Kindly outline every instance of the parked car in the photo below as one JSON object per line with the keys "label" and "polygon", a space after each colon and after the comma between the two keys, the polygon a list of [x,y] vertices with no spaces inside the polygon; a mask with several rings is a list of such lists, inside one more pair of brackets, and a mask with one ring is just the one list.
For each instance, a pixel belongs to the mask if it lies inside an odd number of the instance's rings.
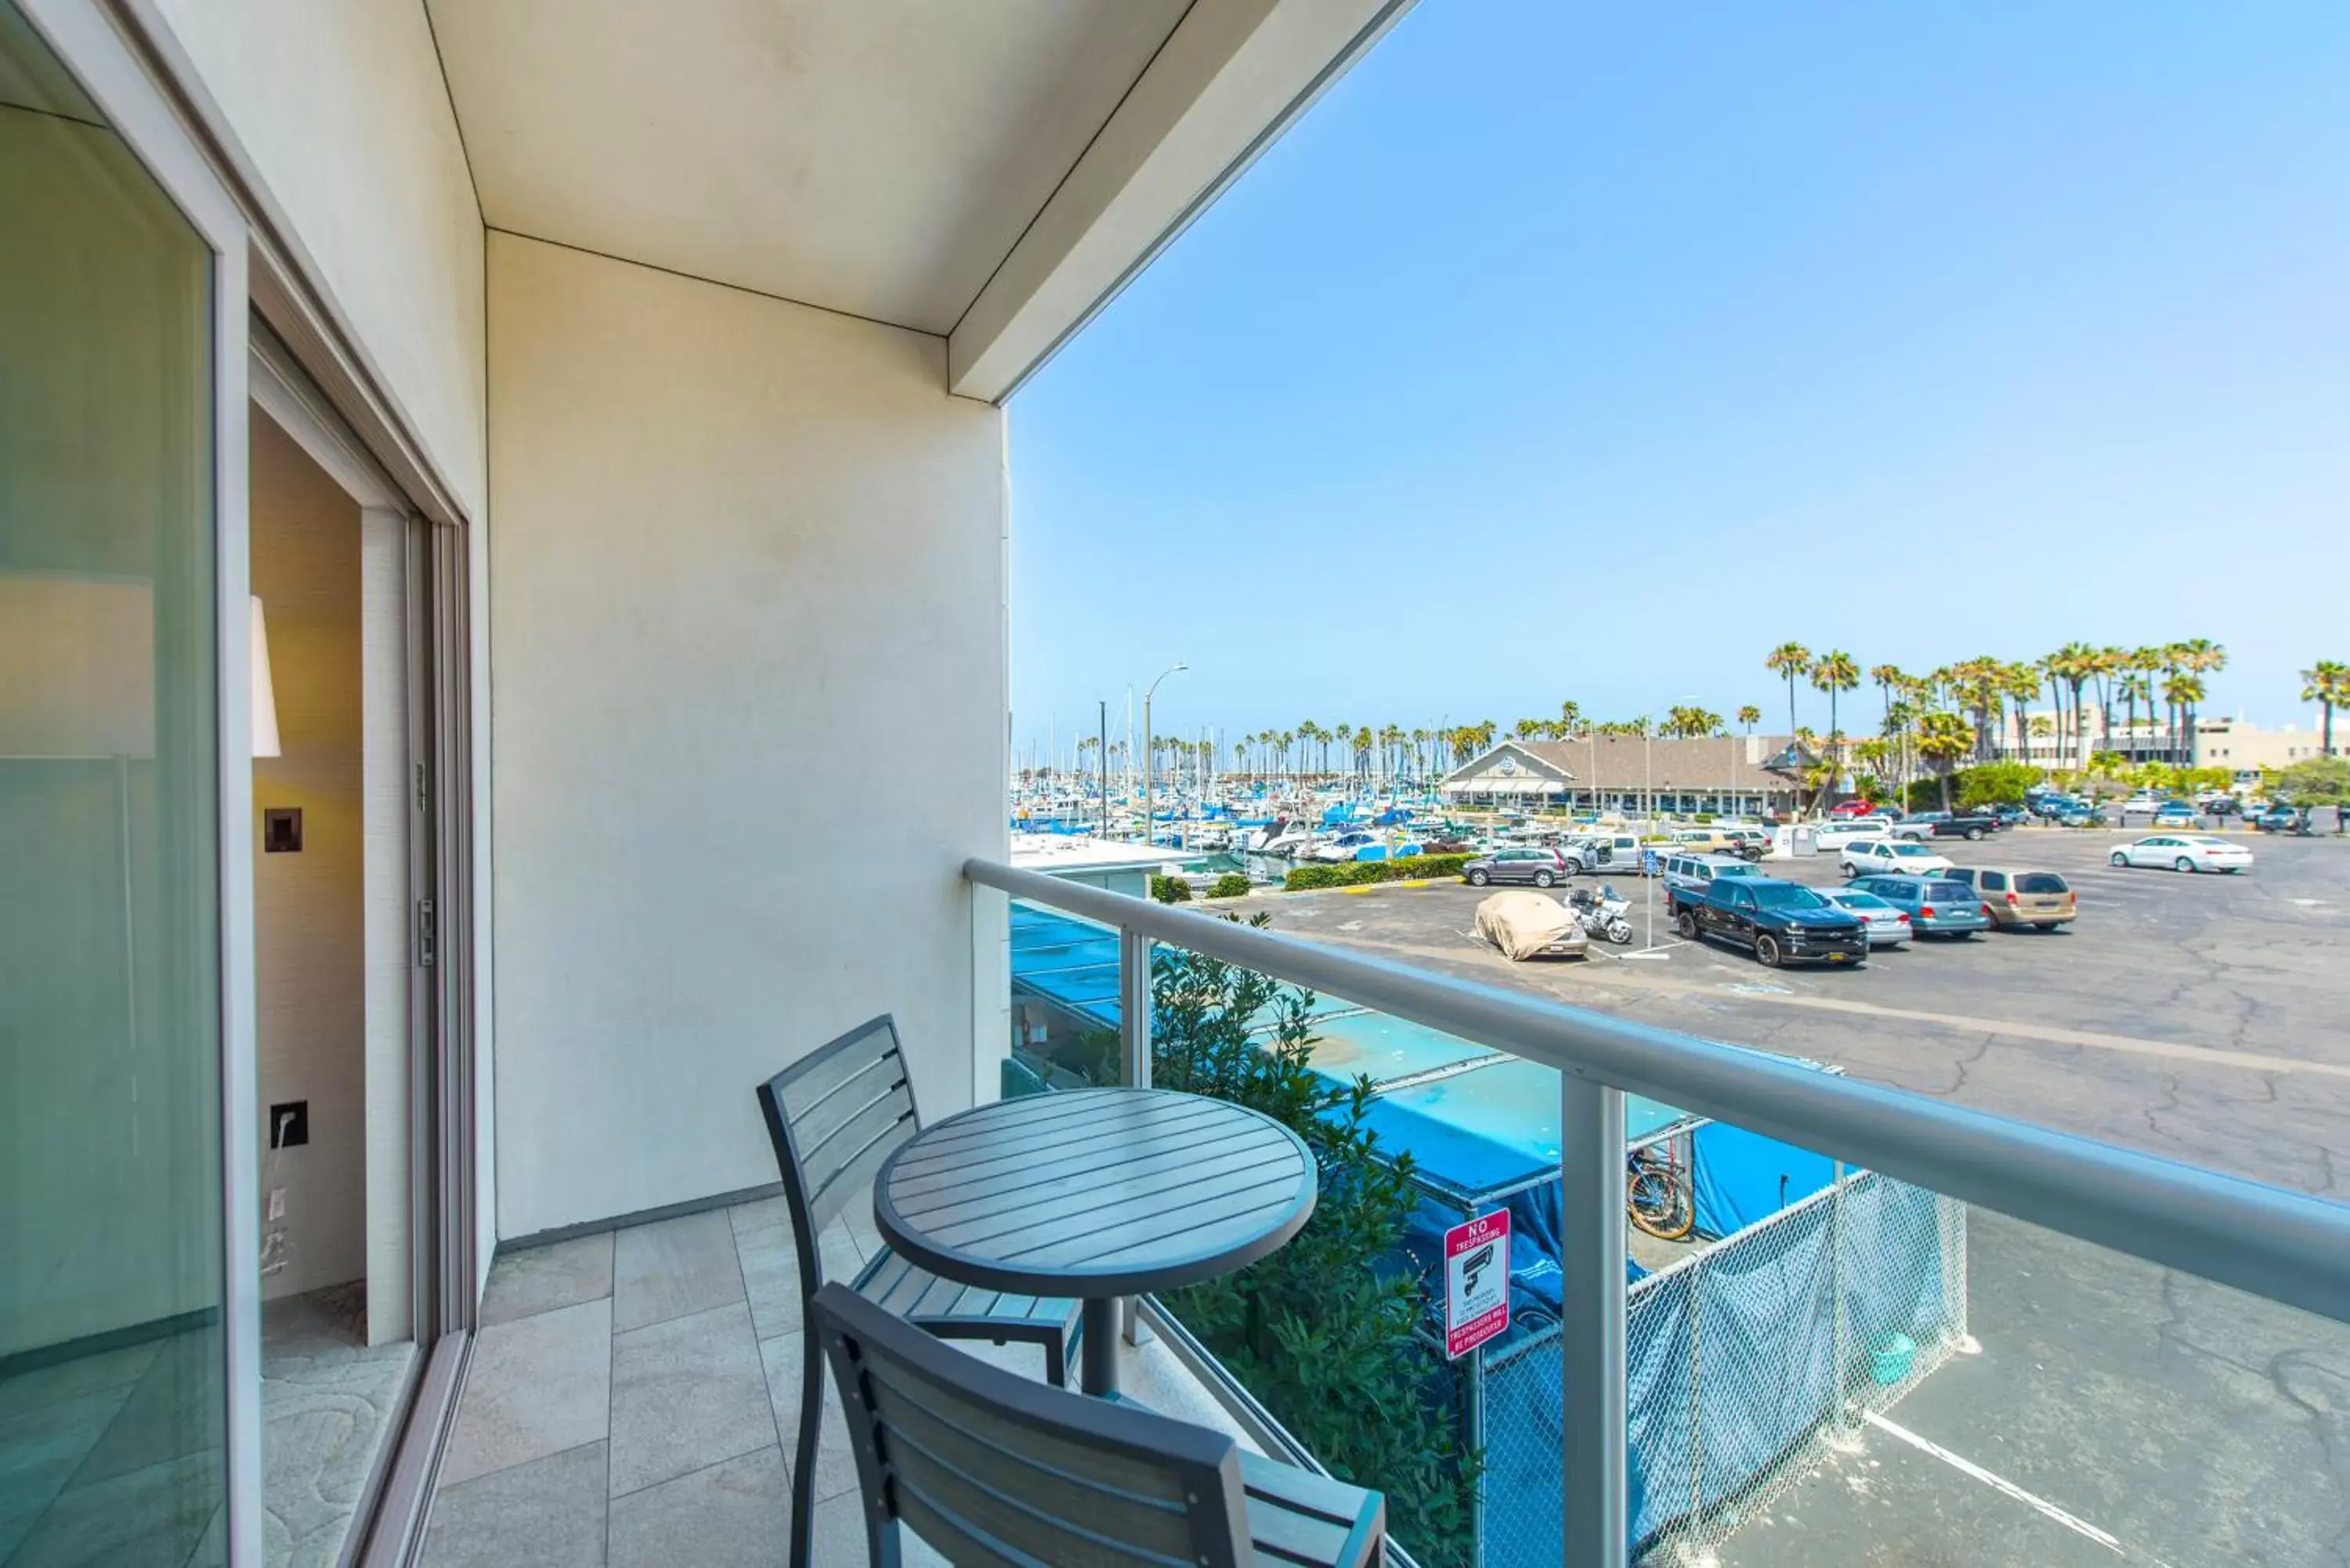
{"label": "parked car", "polygon": [[2003,803],[1981,808],[1981,814],[1993,818],[2002,829],[2017,826],[2023,822],[2027,815],[2023,807],[2017,805]]}
{"label": "parked car", "polygon": [[1856,841],[1844,846],[1838,856],[1839,869],[1848,877],[1882,874],[1934,873],[1951,868],[1953,862],[1924,846],[1911,841],[1877,838]]}
{"label": "parked car", "polygon": [[1664,857],[1663,872],[1669,912],[1677,912],[1682,901],[1700,897],[1715,879],[1724,877],[1762,877],[1765,875],[1759,867],[1741,857],[1724,855],[1676,853]]}
{"label": "parked car", "polygon": [[2265,832],[2299,834],[2304,830],[2301,814],[2296,808],[2282,805],[2272,805],[2262,810],[2251,819],[2255,826]]}
{"label": "parked car", "polygon": [[2234,796],[2227,794],[2219,794],[2207,799],[2203,804],[2203,809],[2216,819],[2243,813],[2243,804]]}
{"label": "parked car", "polygon": [[2045,819],[2054,820],[2070,814],[2094,809],[2091,802],[2083,797],[2055,791],[2048,791],[2028,796],[2026,805],[2028,811]]}
{"label": "parked car", "polygon": [[1848,819],[1866,815],[1877,808],[1877,803],[1859,798],[1856,798],[1838,803],[1830,809],[1828,815],[1831,819]]}
{"label": "parked car", "polygon": [[2102,827],[2108,824],[2102,809],[2095,805],[2084,802],[2071,805],[2052,815],[2049,819],[2057,826],[2071,827]]}
{"label": "parked car", "polygon": [[1702,897],[1683,902],[1675,918],[1675,929],[1686,940],[1707,938],[1746,948],[1767,968],[1798,961],[1856,966],[1866,961],[1870,949],[1865,923],[1857,915],[1835,908],[1822,893],[1798,884],[1767,877],[1736,877],[1714,879]]}
{"label": "parked car", "polygon": [[2147,791],[2141,791],[2125,799],[2121,804],[2120,809],[2125,816],[2135,815],[2150,815],[2168,802],[2168,798]]}
{"label": "parked car", "polygon": [[2238,844],[2209,835],[2172,834],[2152,836],[2113,849],[2108,862],[2116,867],[2168,867],[2180,872],[2214,871],[2235,873],[2253,864],[2253,852]]}
{"label": "parked car", "polygon": [[1575,873],[1575,864],[1560,849],[1537,847],[1508,847],[1466,863],[1461,872],[1471,886],[1482,887],[1491,884],[1528,883],[1540,888],[1548,888],[1569,879]]}
{"label": "parked car", "polygon": [[1602,869],[1619,874],[1643,875],[1643,848],[1655,848],[1661,854],[1668,846],[1644,846],[1637,834],[1602,834],[1575,835],[1561,846],[1564,853],[1574,861],[1580,871],[1587,873]]}
{"label": "parked car", "polygon": [[1911,939],[1910,916],[1907,911],[1875,894],[1851,888],[1823,890],[1823,896],[1833,905],[1860,917],[1864,920],[1867,940],[1872,950],[1898,946]]}
{"label": "parked car", "polygon": [[1741,841],[1730,830],[1717,827],[1695,827],[1674,830],[1670,836],[1670,847],[1676,852],[1689,854],[1732,853]]}
{"label": "parked car", "polygon": [[1911,815],[1892,826],[1890,832],[1894,836],[1922,840],[1928,837],[1961,837],[1969,841],[1979,841],[2000,828],[2001,825],[1996,818],[1982,815],[1934,811]]}
{"label": "parked car", "polygon": [[1944,874],[1947,879],[1967,883],[1979,892],[1994,922],[2002,927],[2030,926],[2042,930],[2052,930],[2077,917],[2077,895],[2062,876],[2053,871],[2010,867],[1957,867]]}
{"label": "parked car", "polygon": [[1823,851],[1830,850],[1847,843],[1866,839],[1877,839],[1887,836],[1888,826],[1885,822],[1865,819],[1824,822],[1814,828],[1814,841]]}
{"label": "parked car", "polygon": [[2199,829],[2206,826],[2204,816],[2191,805],[2182,801],[2170,801],[2158,807],[2153,815],[2151,826],[2157,828]]}
{"label": "parked car", "polygon": [[1757,858],[1771,852],[1773,836],[1766,829],[1750,826],[1730,826],[1722,829],[1723,834],[1732,841],[1732,852],[1741,854],[1752,858]]}
{"label": "parked car", "polygon": [[1853,884],[1854,888],[1880,897],[1910,916],[1910,929],[1917,938],[1948,934],[1964,940],[1991,928],[1993,919],[1973,888],[1962,882],[1939,877],[1894,875],[1866,877]]}

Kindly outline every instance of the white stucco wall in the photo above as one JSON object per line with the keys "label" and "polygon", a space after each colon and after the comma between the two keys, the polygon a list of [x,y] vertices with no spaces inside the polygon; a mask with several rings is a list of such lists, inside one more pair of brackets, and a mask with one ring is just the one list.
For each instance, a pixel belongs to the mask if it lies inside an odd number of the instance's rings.
{"label": "white stucco wall", "polygon": [[[896,1013],[927,1116],[968,1105],[973,1089],[974,945],[962,859],[1004,853],[1003,474],[1000,411],[945,394],[943,340],[499,234],[490,244],[493,702],[499,1232],[513,1238],[774,1180],[752,1088],[797,1054],[877,1012]],[[921,763],[859,772],[858,758],[910,753]]]}
{"label": "white stucco wall", "polygon": [[156,0],[157,6],[383,377],[440,472],[473,519],[481,519],[486,489],[484,430],[484,226],[421,0]]}

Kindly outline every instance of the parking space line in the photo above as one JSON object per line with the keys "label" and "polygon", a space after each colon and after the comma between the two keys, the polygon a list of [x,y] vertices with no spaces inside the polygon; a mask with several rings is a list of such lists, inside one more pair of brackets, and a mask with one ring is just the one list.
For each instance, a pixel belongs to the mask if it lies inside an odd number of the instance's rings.
{"label": "parking space line", "polygon": [[1773,1002],[1939,1025],[1970,1033],[1985,1033],[2251,1071],[2309,1074],[2350,1078],[2350,1064],[2332,1063],[2092,1032],[2030,1023],[1888,1007],[1842,998],[1792,993],[1759,997]]}
{"label": "parking space line", "polygon": [[1864,1412],[1864,1420],[1873,1426],[2037,1511],[2075,1533],[2125,1558],[2129,1555],[2117,1537],[2076,1517],[2054,1503],[2045,1500],[1873,1411]]}

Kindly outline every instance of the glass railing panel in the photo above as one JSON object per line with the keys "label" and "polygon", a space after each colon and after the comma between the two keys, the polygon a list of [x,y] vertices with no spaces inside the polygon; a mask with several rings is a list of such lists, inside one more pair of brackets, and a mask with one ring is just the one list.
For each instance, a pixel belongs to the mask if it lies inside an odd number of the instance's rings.
{"label": "glass railing panel", "polygon": [[1120,935],[1116,929],[1020,899],[1009,905],[1011,1050],[1002,1073],[1004,1096],[1124,1081],[1119,1039]]}
{"label": "glass railing panel", "polygon": [[[1245,1270],[1164,1294],[1159,1300],[1244,1389],[1331,1472],[1386,1493],[1390,1528],[1399,1543],[1428,1567],[1474,1563],[1477,1480],[1455,1374],[1431,1325],[1427,1280],[1447,1209],[1404,1150],[1414,1127],[1382,1098],[1389,1084],[1431,1088],[1459,1081],[1504,1059],[1471,1044],[1291,986],[1248,970],[1160,944],[1153,962],[1152,1075],[1155,1085],[1233,1100],[1284,1122],[1309,1143],[1322,1169],[1315,1216],[1290,1244]],[[1550,1182],[1555,1213],[1556,1091],[1551,1094],[1550,1152],[1519,1163],[1523,1174]],[[1485,1158],[1513,1158],[1497,1146]]]}
{"label": "glass railing panel", "polygon": [[[1772,1568],[1840,1563],[2331,1563],[2350,1523],[2350,1499],[2339,1457],[2340,1413],[2350,1401],[2350,1328],[1721,1123],[1699,1123],[1682,1146],[1633,1168],[1650,1229],[1690,1233],[1669,1241],[1636,1230],[1627,1316],[1628,1438],[1635,1466],[1635,1562]],[[1490,1476],[1505,1469],[1511,1410],[1555,1397],[1555,1385],[1506,1363],[1484,1366]],[[1485,1563],[1544,1560],[1503,1554],[1489,1532]]]}

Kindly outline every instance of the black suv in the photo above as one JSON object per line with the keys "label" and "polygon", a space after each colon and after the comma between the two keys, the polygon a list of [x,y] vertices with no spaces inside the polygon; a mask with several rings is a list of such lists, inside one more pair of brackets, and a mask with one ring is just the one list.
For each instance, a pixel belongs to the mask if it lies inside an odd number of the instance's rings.
{"label": "black suv", "polygon": [[1857,966],[1866,961],[1868,951],[1866,923],[1806,886],[1773,878],[1742,877],[1716,878],[1700,896],[1681,895],[1675,930],[1687,940],[1707,936],[1746,948],[1767,968],[1797,961]]}

